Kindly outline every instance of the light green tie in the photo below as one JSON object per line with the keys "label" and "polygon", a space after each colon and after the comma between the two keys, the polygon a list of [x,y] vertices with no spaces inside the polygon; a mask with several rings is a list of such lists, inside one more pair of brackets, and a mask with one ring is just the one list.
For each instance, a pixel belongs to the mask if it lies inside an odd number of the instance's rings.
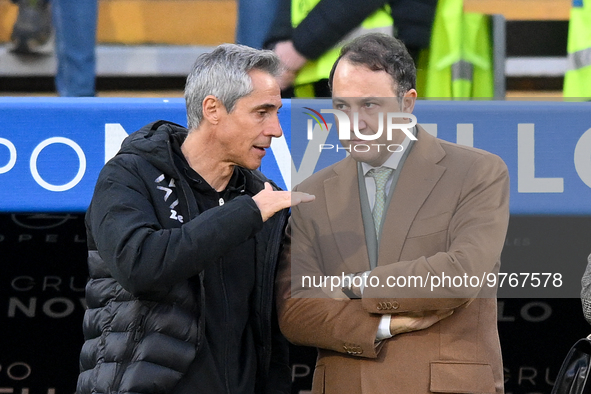
{"label": "light green tie", "polygon": [[374,178],[376,185],[376,189],[375,200],[372,213],[376,232],[376,236],[379,237],[379,231],[386,200],[386,184],[389,177],[393,170],[387,167],[380,167],[378,168],[369,170],[367,174],[373,178]]}

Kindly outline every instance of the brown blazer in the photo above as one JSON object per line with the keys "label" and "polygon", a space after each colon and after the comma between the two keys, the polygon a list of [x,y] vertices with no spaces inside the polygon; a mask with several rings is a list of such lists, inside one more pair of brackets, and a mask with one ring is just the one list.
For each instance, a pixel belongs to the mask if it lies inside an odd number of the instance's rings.
{"label": "brown blazer", "polygon": [[[295,207],[292,212],[277,280],[279,321],[283,333],[294,344],[320,348],[314,376],[312,393],[416,394],[427,393],[503,393],[503,369],[497,329],[497,309],[494,289],[483,297],[487,288],[462,287],[441,289],[433,293],[430,288],[365,287],[362,300],[330,299],[320,288],[301,286],[301,275],[339,275],[370,270],[361,214],[356,162],[349,157],[312,175],[295,189],[316,195],[316,201]],[[498,271],[509,218],[509,178],[505,163],[497,155],[436,139],[419,127],[418,138],[402,169],[386,216],[379,250],[378,265],[372,272],[385,285],[389,275],[418,275],[477,276]],[[397,335],[378,344],[374,342],[381,314],[415,312],[454,308],[454,314],[425,330]]]}

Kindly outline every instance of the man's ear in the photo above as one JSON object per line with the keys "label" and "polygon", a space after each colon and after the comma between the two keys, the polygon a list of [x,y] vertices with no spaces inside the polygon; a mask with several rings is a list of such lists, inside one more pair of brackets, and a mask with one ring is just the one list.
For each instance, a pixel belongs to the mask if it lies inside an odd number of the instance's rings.
{"label": "man's ear", "polygon": [[408,113],[412,113],[413,111],[417,96],[417,93],[415,89],[409,89],[404,95],[402,101],[402,112]]}
{"label": "man's ear", "polygon": [[202,102],[203,118],[212,124],[218,124],[221,118],[223,110],[223,106],[219,100],[219,99],[212,95],[207,95]]}

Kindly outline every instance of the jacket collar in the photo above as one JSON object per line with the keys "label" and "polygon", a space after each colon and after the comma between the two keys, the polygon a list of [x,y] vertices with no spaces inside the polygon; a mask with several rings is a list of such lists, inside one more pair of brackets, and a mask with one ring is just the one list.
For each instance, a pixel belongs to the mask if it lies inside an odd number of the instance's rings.
{"label": "jacket collar", "polygon": [[[416,141],[401,171],[384,223],[378,260],[378,265],[382,262],[398,261],[405,240],[413,221],[422,205],[445,171],[445,167],[438,164],[446,154],[438,140],[419,126]],[[363,233],[363,220],[361,214],[356,162],[349,156],[334,166],[333,170],[335,175],[325,180],[326,208],[336,242],[343,257],[351,272],[359,272],[369,269],[369,261]]]}
{"label": "jacket collar", "polygon": [[[188,135],[188,130],[184,127],[175,123],[162,120],[158,120],[143,127],[129,136],[123,141],[122,146],[118,154],[135,154],[144,158],[157,168],[162,171],[167,175],[176,179],[181,179],[180,171],[174,163],[172,148],[172,143],[174,139],[180,147]],[[252,171],[243,168],[242,171],[246,177],[245,186],[247,192],[255,194],[264,188],[264,182],[270,182],[275,189],[280,189],[277,185],[265,177],[261,172],[256,170]]]}

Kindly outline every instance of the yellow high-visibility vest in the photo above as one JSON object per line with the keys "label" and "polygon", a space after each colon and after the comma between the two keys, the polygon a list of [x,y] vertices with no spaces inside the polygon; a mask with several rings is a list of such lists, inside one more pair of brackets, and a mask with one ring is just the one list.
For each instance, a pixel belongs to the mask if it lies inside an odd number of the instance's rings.
{"label": "yellow high-visibility vest", "polygon": [[[314,61],[309,61],[298,72],[294,82],[294,91],[296,97],[313,97],[314,91],[311,84],[322,79],[328,79],[333,65],[339,56],[340,50],[345,43],[364,34],[372,32],[380,32],[392,35],[393,31],[393,21],[391,15],[390,7],[387,4],[366,18],[359,27],[354,30],[345,37],[336,45]],[[291,23],[294,28],[298,26],[306,16],[317,4],[321,0],[292,0],[291,5]]]}
{"label": "yellow high-visibility vest", "polygon": [[419,60],[419,67],[418,78],[418,90],[420,96],[432,98],[449,98],[494,97],[494,77],[489,18],[485,15],[476,13],[467,13],[463,11],[463,0],[439,0],[435,16],[427,62]]}
{"label": "yellow high-visibility vest", "polygon": [[591,98],[591,0],[573,0],[573,6],[571,9],[569,25],[567,50],[568,54],[568,66],[565,76],[563,92],[565,97],[574,97]]}

